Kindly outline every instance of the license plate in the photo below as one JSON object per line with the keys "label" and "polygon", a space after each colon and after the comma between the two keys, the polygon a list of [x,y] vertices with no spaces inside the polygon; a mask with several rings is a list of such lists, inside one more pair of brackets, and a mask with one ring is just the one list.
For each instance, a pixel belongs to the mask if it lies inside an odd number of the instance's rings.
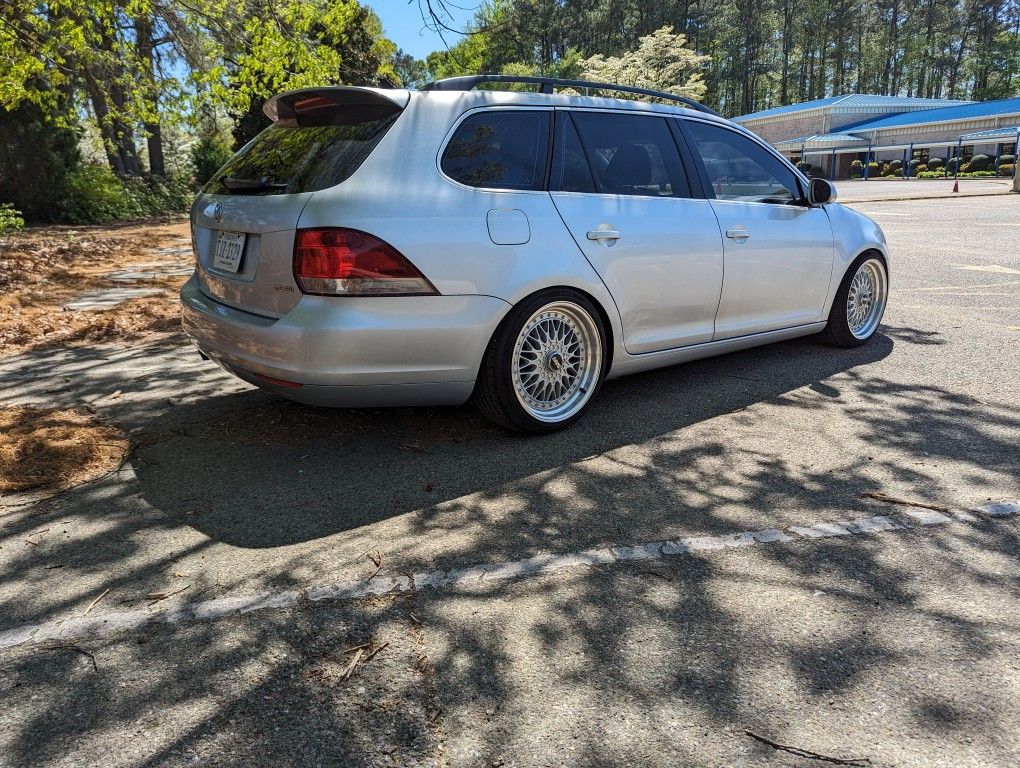
{"label": "license plate", "polygon": [[238,271],[243,253],[246,235],[244,233],[220,232],[217,239],[212,264],[215,269],[233,273]]}

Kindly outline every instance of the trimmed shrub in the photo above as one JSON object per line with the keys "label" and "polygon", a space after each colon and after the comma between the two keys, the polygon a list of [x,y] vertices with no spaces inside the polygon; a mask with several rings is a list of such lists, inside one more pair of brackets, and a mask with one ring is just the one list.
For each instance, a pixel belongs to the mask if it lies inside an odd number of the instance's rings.
{"label": "trimmed shrub", "polygon": [[999,164],[1016,164],[1016,156],[1012,154],[1001,154],[998,159]]}
{"label": "trimmed shrub", "polygon": [[805,174],[809,174],[811,169],[811,165],[809,162],[801,160],[796,164],[796,168]]}
{"label": "trimmed shrub", "polygon": [[942,170],[945,166],[945,159],[937,157],[933,157],[928,159],[927,166],[928,171]]}
{"label": "trimmed shrub", "polygon": [[25,221],[20,212],[10,203],[2,203],[0,206],[0,234],[21,230],[25,226]]}
{"label": "trimmed shrub", "polygon": [[1014,173],[1015,163],[1004,163],[1000,165],[998,171],[998,175],[1002,177],[1012,177]]}
{"label": "trimmed shrub", "polygon": [[[950,174],[956,174],[960,160],[957,156],[952,158],[950,158],[946,166]],[[963,170],[962,168],[959,170]]]}
{"label": "trimmed shrub", "polygon": [[881,171],[881,167],[879,163],[874,161],[868,163],[868,173],[869,177],[876,176],[880,175]]}
{"label": "trimmed shrub", "polygon": [[856,159],[850,162],[850,176],[853,178],[858,178],[863,176],[863,172],[864,166],[862,161]]}
{"label": "trimmed shrub", "polygon": [[922,171],[917,174],[917,178],[926,179],[939,179],[943,178],[943,171],[932,171]]}
{"label": "trimmed shrub", "polygon": [[967,172],[987,171],[992,169],[993,165],[993,161],[988,155],[978,154],[973,156],[967,165]]}

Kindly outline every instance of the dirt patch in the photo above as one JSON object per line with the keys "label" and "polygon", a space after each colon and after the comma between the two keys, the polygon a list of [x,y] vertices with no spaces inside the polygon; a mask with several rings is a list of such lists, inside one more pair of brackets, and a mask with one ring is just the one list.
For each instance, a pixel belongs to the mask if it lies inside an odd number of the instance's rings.
{"label": "dirt patch", "polygon": [[[0,239],[0,357],[57,345],[125,341],[178,333],[180,326],[177,293],[186,278],[170,276],[132,282],[110,280],[109,273],[139,265],[149,265],[163,257],[169,262],[187,260],[188,255],[153,253],[162,247],[190,245],[187,222],[170,224],[152,223],[127,226],[70,228],[66,227],[35,228]],[[124,287],[129,284],[159,289],[160,295],[129,300],[106,310],[65,310],[64,305],[86,291]]]}
{"label": "dirt patch", "polygon": [[0,493],[17,493],[27,491],[57,491],[93,480],[119,467],[128,454],[130,445],[127,436],[117,428],[103,424],[88,412],[78,409],[58,409],[15,406],[0,408]]}

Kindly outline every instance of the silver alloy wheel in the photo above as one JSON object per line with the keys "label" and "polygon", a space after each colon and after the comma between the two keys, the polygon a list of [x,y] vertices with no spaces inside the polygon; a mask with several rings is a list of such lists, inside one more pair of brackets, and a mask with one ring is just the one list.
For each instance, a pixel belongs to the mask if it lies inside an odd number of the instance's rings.
{"label": "silver alloy wheel", "polygon": [[884,312],[887,299],[887,281],[885,269],[880,260],[873,258],[862,263],[852,278],[847,298],[846,316],[850,332],[856,339],[863,340],[869,338],[877,328]]}
{"label": "silver alloy wheel", "polygon": [[594,320],[583,308],[570,301],[556,301],[541,308],[525,322],[516,340],[513,351],[512,374],[514,391],[519,402],[531,417],[544,422],[558,422],[569,418],[581,410],[593,393],[602,367],[601,339]]}

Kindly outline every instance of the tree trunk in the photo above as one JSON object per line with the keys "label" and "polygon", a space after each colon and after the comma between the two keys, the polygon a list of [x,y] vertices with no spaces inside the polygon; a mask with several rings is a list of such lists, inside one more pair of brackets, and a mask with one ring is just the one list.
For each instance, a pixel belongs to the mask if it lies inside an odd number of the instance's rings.
{"label": "tree trunk", "polygon": [[140,16],[135,21],[136,47],[144,81],[142,85],[148,109],[157,119],[145,121],[144,126],[146,134],[150,173],[154,175],[165,176],[166,172],[162,142],[161,126],[158,117],[159,112],[158,93],[154,75],[155,69],[154,64],[155,48],[153,44],[153,24],[150,16]]}

